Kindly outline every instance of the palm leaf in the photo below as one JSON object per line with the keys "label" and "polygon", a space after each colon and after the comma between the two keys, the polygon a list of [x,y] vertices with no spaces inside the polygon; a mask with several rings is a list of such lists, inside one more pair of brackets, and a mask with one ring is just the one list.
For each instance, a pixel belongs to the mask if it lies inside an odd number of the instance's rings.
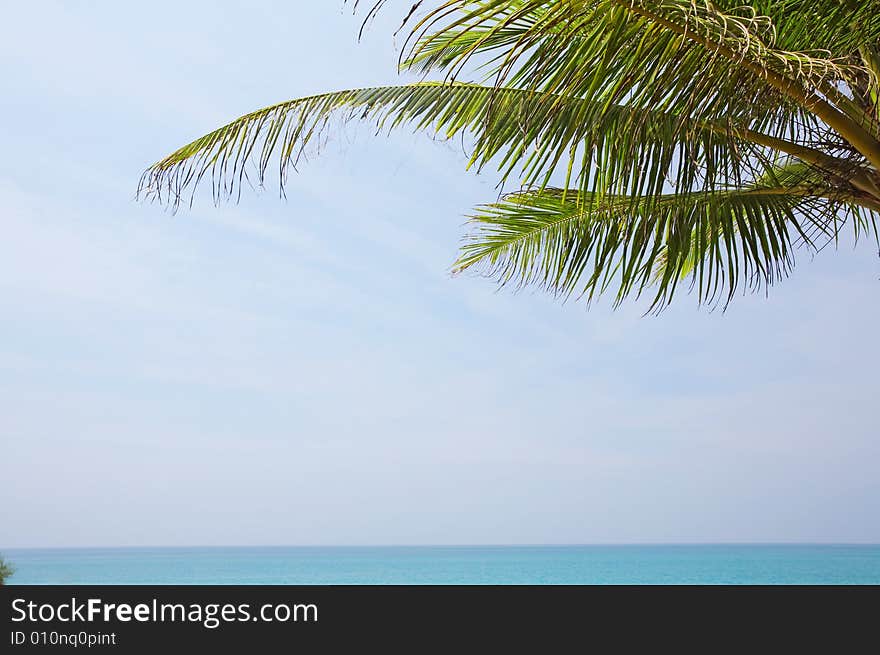
{"label": "palm leaf", "polygon": [[[739,0],[448,0],[419,15],[423,2],[407,3],[410,34],[400,58],[403,69],[444,73],[440,81],[340,91],[292,100],[252,112],[188,144],[150,167],[142,177],[139,193],[176,205],[206,177],[216,199],[240,193],[245,180],[263,184],[270,168],[276,165],[282,190],[289,171],[326,138],[332,120],[370,119],[380,130],[406,126],[446,137],[471,134],[469,167],[497,166],[501,180],[525,189],[479,209],[455,270],[480,269],[505,283],[536,284],[558,294],[593,298],[613,287],[617,303],[652,289],[651,307],[665,307],[682,282],[696,289],[701,303],[729,302],[738,289],[764,289],[790,272],[797,249],[815,251],[835,241],[844,223],[854,226],[856,235],[875,226],[880,198],[880,0],[755,0],[746,6]],[[456,82],[470,69],[481,74],[482,84]],[[368,22],[387,1],[376,0],[367,11]]]}
{"label": "palm leaf", "polygon": [[[582,192],[659,194],[672,179],[677,190],[714,186],[720,179],[724,184],[739,183],[755,176],[758,152],[767,158],[774,149],[792,149],[807,158],[809,149],[726,123],[698,123],[670,113],[614,104],[610,105],[511,88],[501,88],[461,83],[417,83],[407,85],[359,89],[312,96],[277,104],[246,115],[180,148],[144,172],[139,192],[176,204],[207,175],[216,199],[239,194],[249,171],[262,185],[274,159],[282,187],[289,168],[294,167],[311,144],[319,143],[332,117],[372,119],[380,129],[408,125],[450,138],[463,131],[474,135],[470,165],[481,167],[494,161],[505,180],[514,174],[521,185],[546,185],[553,173],[566,168]],[[846,160],[818,153],[822,157],[811,161],[845,176],[852,168]]]}
{"label": "palm leaf", "polygon": [[683,123],[676,115],[615,105],[604,107],[592,103],[520,90],[459,83],[417,83],[407,85],[358,89],[307,97],[274,105],[246,115],[186,145],[149,168],[142,177],[140,192],[178,203],[186,189],[193,188],[208,174],[216,198],[239,193],[250,162],[258,181],[262,184],[274,158],[282,184],[289,167],[295,167],[309,145],[319,141],[331,117],[373,119],[379,128],[393,128],[405,124],[450,138],[464,130],[476,135],[470,165],[483,166],[495,158],[505,177],[516,172],[526,184],[545,178],[561,163],[572,168],[577,147],[588,154],[578,172],[585,185],[598,166],[606,167],[605,181],[619,176],[606,173],[620,168],[620,177],[628,177],[637,164],[651,158],[655,166],[645,168],[644,178],[652,171],[653,184],[662,184],[676,155],[687,155],[688,177],[695,178],[709,166],[734,176],[739,156],[731,145],[734,140],[746,149],[749,143],[726,127]]}
{"label": "palm leaf", "polygon": [[586,196],[560,189],[512,194],[501,201],[481,207],[473,219],[475,229],[463,247],[453,271],[480,270],[503,284],[534,285],[558,295],[585,297],[588,301],[615,286],[615,303],[653,288],[652,309],[668,305],[682,279],[689,278],[701,302],[730,301],[739,286],[754,290],[769,286],[788,274],[794,263],[794,251],[798,246],[814,251],[837,233],[843,220],[849,219],[857,228],[864,228],[874,220],[851,201],[820,185],[783,186],[759,185],[724,191],[664,195],[650,204],[638,198]]}

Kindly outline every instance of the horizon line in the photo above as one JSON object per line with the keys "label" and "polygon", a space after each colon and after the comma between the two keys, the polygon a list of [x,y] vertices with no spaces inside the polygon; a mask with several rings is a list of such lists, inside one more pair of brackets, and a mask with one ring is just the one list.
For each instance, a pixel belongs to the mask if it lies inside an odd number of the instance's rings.
{"label": "horizon line", "polygon": [[864,541],[790,541],[682,541],[604,542],[490,543],[411,543],[341,544],[280,544],[176,545],[125,545],[25,546],[0,547],[0,553],[4,552],[32,550],[86,550],[209,549],[292,549],[325,548],[343,549],[348,548],[503,548],[629,547],[650,546],[880,546],[880,542]]}

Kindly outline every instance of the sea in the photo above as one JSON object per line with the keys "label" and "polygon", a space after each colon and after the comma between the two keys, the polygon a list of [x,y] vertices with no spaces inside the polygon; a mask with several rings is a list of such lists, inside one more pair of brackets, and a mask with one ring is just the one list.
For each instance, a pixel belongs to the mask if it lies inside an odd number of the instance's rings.
{"label": "sea", "polygon": [[103,548],[49,549],[2,549],[2,556],[17,569],[6,584],[87,584],[110,585],[136,584],[319,585],[362,584],[468,584],[491,585],[526,584],[655,584],[793,584],[797,585],[880,584],[880,545],[715,545],[454,546]]}

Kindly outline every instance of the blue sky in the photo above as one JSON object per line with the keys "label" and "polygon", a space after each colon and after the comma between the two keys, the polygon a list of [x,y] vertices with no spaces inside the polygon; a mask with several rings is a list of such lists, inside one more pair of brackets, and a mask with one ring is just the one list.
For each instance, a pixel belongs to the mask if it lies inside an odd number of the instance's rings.
{"label": "blue sky", "polygon": [[877,427],[880,261],[870,241],[801,258],[794,276],[764,296],[739,297],[725,314],[703,310],[687,295],[659,317],[641,317],[644,307],[564,304],[532,291],[512,293],[476,276],[449,276],[469,208],[498,194],[492,173],[468,174],[460,146],[405,132],[375,139],[369,126],[349,126],[288,182],[286,202],[274,190],[245,194],[240,204],[215,208],[207,197],[176,215],[132,199],[141,170],[173,148],[244,112],[284,99],[333,89],[397,82],[393,8],[357,43],[358,19],[334,3],[18,3],[6,9],[0,35],[4,90],[0,114],[0,224],[0,449],[0,547],[242,544],[545,543],[728,541],[880,541],[880,441]]}

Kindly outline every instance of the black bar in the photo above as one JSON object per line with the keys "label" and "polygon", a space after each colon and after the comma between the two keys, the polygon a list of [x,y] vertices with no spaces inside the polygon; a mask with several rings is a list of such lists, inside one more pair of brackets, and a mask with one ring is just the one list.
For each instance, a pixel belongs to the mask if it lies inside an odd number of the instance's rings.
{"label": "black bar", "polygon": [[[257,649],[293,649],[305,652],[337,652],[353,648],[369,648],[368,652],[415,652],[442,647],[453,653],[486,652],[525,647],[538,652],[583,651],[617,652],[632,647],[653,649],[689,644],[710,649],[737,644],[762,652],[770,646],[821,645],[840,653],[877,643],[880,587],[863,586],[815,587],[507,586],[0,586],[4,632],[0,637],[0,652],[71,652],[75,640],[77,649],[138,653],[231,651],[265,652]],[[65,620],[75,609],[77,621],[58,621],[58,610]],[[96,611],[88,621],[90,598]],[[182,605],[187,614],[185,621],[177,606]],[[164,621],[157,620],[164,603]]]}

